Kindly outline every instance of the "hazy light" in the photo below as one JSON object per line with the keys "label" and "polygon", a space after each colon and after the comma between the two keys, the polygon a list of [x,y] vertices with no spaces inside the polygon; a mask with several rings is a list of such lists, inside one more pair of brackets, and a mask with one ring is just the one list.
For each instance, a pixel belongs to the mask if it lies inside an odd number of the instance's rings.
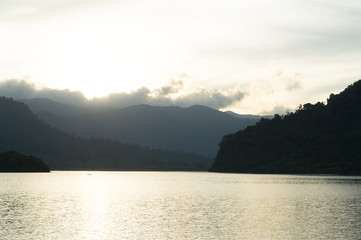
{"label": "hazy light", "polygon": [[[358,23],[361,4],[357,3],[318,0],[314,1],[268,1],[264,0],[248,1],[206,1],[201,0],[185,1],[118,1],[108,0],[100,2],[79,0],[73,1],[39,1],[30,5],[27,1],[19,0],[17,5],[11,1],[0,2],[0,30],[5,37],[0,39],[0,75],[30,76],[31,80],[51,88],[80,90],[88,97],[100,97],[112,92],[132,92],[144,86],[150,89],[159,88],[172,79],[183,81],[188,90],[199,87],[225,90],[235,87],[243,87],[245,91],[255,85],[272,86],[271,93],[258,99],[252,98],[259,93],[248,93],[246,98],[233,106],[235,110],[257,113],[271,109],[279,104],[288,107],[295,107],[309,99],[321,100],[326,94],[313,91],[332,82],[335,87],[330,91],[338,91],[359,78],[361,66],[358,60],[361,51],[358,41],[361,37],[361,27]],[[268,66],[275,62],[289,62],[282,71],[302,76],[299,89],[291,92],[278,83]]]}

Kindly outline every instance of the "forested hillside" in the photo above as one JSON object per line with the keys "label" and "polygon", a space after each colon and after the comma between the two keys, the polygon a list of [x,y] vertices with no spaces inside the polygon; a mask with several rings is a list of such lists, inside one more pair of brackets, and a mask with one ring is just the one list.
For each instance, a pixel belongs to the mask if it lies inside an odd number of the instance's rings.
{"label": "forested hillside", "polygon": [[225,136],[220,144],[220,149],[210,171],[225,172],[256,173],[288,173],[311,174],[344,174],[357,175],[361,174],[361,81],[357,81],[339,94],[331,94],[326,104],[321,102],[314,104],[307,103],[299,107],[297,111],[283,116],[275,115],[273,119],[263,119],[254,126],[249,127],[236,133]]}
{"label": "forested hillside", "polygon": [[50,172],[50,168],[40,159],[33,156],[26,156],[20,153],[13,151],[6,151],[8,152],[0,153],[0,172]]}

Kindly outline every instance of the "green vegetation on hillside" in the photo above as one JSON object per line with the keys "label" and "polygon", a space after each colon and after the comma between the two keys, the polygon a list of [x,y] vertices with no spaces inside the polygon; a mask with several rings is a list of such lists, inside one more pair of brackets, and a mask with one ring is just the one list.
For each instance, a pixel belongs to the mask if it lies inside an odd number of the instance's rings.
{"label": "green vegetation on hillside", "polygon": [[306,174],[334,174],[361,175],[361,80],[351,85],[338,95],[331,94],[326,104],[321,102],[314,104],[306,103],[295,112],[283,116],[275,115],[273,119],[263,119],[254,126],[245,129],[234,134],[226,135],[220,144],[220,148],[214,163],[209,171],[224,172],[255,173],[283,173]]}
{"label": "green vegetation on hillside", "polygon": [[7,151],[9,152],[0,153],[0,172],[50,172],[50,168],[40,159],[32,156],[26,156],[17,152],[13,151]]}

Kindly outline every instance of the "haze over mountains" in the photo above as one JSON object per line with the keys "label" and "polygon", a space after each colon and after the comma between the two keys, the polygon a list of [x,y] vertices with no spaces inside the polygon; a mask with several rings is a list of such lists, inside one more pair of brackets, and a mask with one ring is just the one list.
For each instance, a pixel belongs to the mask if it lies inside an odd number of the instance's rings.
{"label": "haze over mountains", "polygon": [[[143,104],[124,107],[145,97],[154,104],[155,98],[149,98],[149,91],[138,91],[127,95],[121,94],[113,94],[105,98],[89,101],[79,92],[43,88],[39,90],[33,85],[25,81],[13,81],[2,82],[0,90],[5,97],[12,97],[26,104],[17,104],[12,99],[2,98],[3,106],[0,110],[2,124],[0,128],[2,143],[0,150],[6,151],[15,150],[25,154],[31,154],[41,158],[54,169],[86,169],[139,170],[207,170],[217,152],[219,143],[223,135],[228,134],[256,123],[261,118],[257,116],[244,116],[231,113],[224,113],[205,106],[197,105],[189,107],[177,107],[169,100],[169,96],[164,100],[173,106],[154,106]],[[216,107],[233,102],[221,94],[215,93],[209,99]],[[160,95],[174,90],[170,87],[154,90],[157,94],[157,99],[164,99]],[[59,103],[53,99],[64,100]],[[16,110],[17,116],[11,113]]]}
{"label": "haze over mountains", "polygon": [[[141,105],[137,105],[120,109],[110,108],[89,108],[60,103],[47,99],[26,99],[22,101],[27,103],[33,111],[37,113],[38,117],[24,104],[4,97],[0,98],[0,151],[16,150],[26,154],[31,154],[41,158],[54,169],[137,170],[207,170],[213,160],[193,153],[211,156],[218,150],[218,139],[223,136],[217,156],[210,170],[222,172],[261,173],[322,174],[342,174],[357,175],[361,173],[360,151],[361,133],[361,80],[351,85],[338,95],[331,94],[326,103],[304,104],[295,113],[291,112],[283,116],[275,115],[273,119],[261,118],[257,116],[242,115],[221,112],[204,106],[196,105],[187,108]],[[176,149],[179,151],[167,151],[163,149]],[[57,127],[69,133],[60,132]],[[149,148],[141,147],[133,144],[143,145]],[[150,150],[156,148],[164,150]]]}
{"label": "haze over mountains", "polygon": [[78,107],[73,105],[60,103],[47,99],[23,99],[21,101],[27,104],[33,112],[37,114],[45,122],[61,130],[81,137],[88,138],[92,137],[118,140],[125,143],[137,144],[154,149],[160,149],[177,150],[196,153],[209,157],[214,157],[218,150],[218,145],[224,135],[243,129],[249,125],[253,125],[262,117],[250,115],[238,115],[230,112],[228,113],[221,112],[201,105],[196,105],[186,108],[171,106],[165,107],[153,106],[142,104],[119,109],[103,108],[90,108]]}
{"label": "haze over mountains", "polygon": [[14,150],[27,155],[32,155],[40,158],[53,169],[90,170],[207,170],[212,160],[195,154],[146,149],[135,145],[125,144],[112,140],[90,139],[88,140],[69,135],[49,126],[35,116],[24,103],[17,102],[8,98],[0,97],[0,152]]}

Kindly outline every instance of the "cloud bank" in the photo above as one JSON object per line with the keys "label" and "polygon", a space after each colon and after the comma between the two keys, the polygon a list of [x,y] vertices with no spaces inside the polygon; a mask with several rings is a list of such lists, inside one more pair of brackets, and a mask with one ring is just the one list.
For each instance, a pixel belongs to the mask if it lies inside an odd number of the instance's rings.
{"label": "cloud bank", "polygon": [[205,88],[198,88],[186,91],[184,87],[183,81],[178,81],[172,80],[163,86],[153,90],[143,87],[129,93],[123,92],[117,93],[113,93],[101,98],[94,98],[89,100],[79,91],[52,89],[44,87],[39,88],[33,83],[25,80],[17,79],[13,79],[0,82],[0,96],[3,96],[15,99],[48,98],[55,101],[68,104],[85,107],[96,107],[119,108],[140,104],[145,104],[163,106],[169,106],[173,105],[185,107],[196,105],[204,105],[216,109],[226,108],[237,102],[241,101],[246,94],[238,88],[226,90],[221,90]]}

